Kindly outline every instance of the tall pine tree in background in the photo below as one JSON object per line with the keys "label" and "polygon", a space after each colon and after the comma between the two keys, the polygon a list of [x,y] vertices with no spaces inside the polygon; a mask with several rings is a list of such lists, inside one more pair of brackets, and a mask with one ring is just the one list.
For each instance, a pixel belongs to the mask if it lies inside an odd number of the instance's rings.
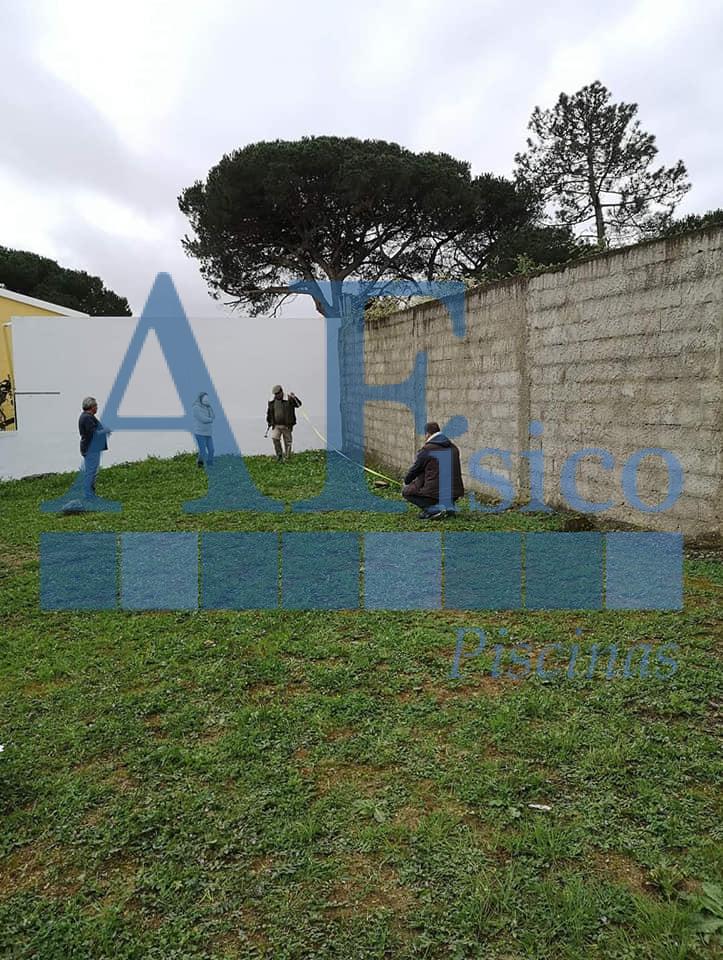
{"label": "tall pine tree in background", "polygon": [[528,126],[533,135],[527,140],[527,151],[516,155],[517,179],[537,191],[558,224],[575,228],[582,237],[593,238],[599,247],[634,241],[662,232],[670,222],[676,205],[690,188],[682,159],[670,167],[654,167],[657,150],[654,136],[642,130],[636,117],[638,104],[613,103],[609,89],[597,81],[570,96],[562,92],[553,109],[543,110],[536,106]]}

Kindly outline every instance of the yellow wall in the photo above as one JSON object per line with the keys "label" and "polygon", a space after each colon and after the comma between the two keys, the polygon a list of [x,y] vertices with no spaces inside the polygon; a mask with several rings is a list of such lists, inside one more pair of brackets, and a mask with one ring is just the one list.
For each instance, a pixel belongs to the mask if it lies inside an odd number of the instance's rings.
{"label": "yellow wall", "polygon": [[[25,304],[4,296],[0,289],[0,381],[10,378],[14,391],[16,387],[13,369],[11,328],[3,326],[14,316],[38,315],[43,316],[62,316],[62,312]],[[2,413],[6,419],[15,419],[14,405],[8,398],[2,406]],[[13,423],[5,429],[15,430],[17,426]]]}

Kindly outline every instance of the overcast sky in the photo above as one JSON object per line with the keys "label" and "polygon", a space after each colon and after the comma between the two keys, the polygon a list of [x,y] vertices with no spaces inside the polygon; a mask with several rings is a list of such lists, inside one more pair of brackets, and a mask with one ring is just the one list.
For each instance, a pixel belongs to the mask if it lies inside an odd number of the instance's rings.
{"label": "overcast sky", "polygon": [[0,0],[0,62],[4,71],[0,107],[0,245],[30,250],[97,275],[140,311],[155,273],[170,270],[190,316],[216,312],[195,264],[179,246],[188,224],[177,208],[177,195],[230,150],[257,140],[331,134],[394,140],[413,150],[444,151],[471,163],[473,170],[510,175],[515,152],[524,147],[528,119],[534,105],[551,106],[562,90],[571,93],[598,78],[611,89],[614,99],[637,102],[643,128],[656,135],[662,163],[684,159],[694,186],[678,212],[701,212],[722,205],[723,7],[709,0],[629,0],[546,2],[535,0],[369,0],[342,4],[337,0],[126,0],[122,3],[81,0]]}

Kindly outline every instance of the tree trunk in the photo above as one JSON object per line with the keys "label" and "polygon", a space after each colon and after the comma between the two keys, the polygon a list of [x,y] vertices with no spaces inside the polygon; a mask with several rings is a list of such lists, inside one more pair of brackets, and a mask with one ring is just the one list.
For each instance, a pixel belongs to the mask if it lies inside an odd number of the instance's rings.
{"label": "tree trunk", "polygon": [[606,246],[606,235],[605,224],[603,216],[602,207],[600,203],[599,194],[595,193],[592,197],[592,200],[595,213],[596,226],[598,246],[602,248]]}
{"label": "tree trunk", "polygon": [[598,246],[602,248],[606,246],[606,241],[605,226],[599,192],[598,185],[595,175],[593,136],[591,126],[587,127],[587,161],[589,192],[595,215],[597,239]]}

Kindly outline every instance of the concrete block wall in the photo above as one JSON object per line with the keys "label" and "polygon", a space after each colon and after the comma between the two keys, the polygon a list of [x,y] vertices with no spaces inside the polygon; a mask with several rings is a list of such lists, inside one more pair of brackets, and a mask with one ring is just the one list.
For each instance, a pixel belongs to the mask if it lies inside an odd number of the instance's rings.
{"label": "concrete block wall", "polygon": [[[365,370],[368,383],[394,383],[408,378],[418,351],[427,350],[427,414],[442,423],[457,413],[467,416],[470,430],[459,440],[467,488],[494,493],[471,479],[469,461],[475,452],[488,447],[512,451],[511,471],[498,460],[486,460],[486,467],[509,476],[523,501],[528,491],[526,462],[518,452],[541,448],[545,458],[545,499],[551,505],[561,505],[560,473],[567,456],[584,447],[606,448],[615,457],[615,468],[608,472],[591,458],[580,463],[577,488],[584,499],[614,502],[600,517],[652,529],[679,531],[691,536],[721,532],[721,423],[721,331],[723,316],[723,230],[712,229],[611,252],[534,278],[515,278],[472,290],[466,296],[466,332],[462,339],[453,334],[448,311],[436,302],[418,305],[382,321],[368,322],[365,331]],[[684,494],[669,511],[655,514],[632,509],[622,497],[621,468],[632,452],[647,447],[667,448],[683,464]],[[369,456],[400,472],[408,466],[419,443],[409,411],[399,404],[379,401],[365,405],[365,447]],[[638,493],[645,502],[658,503],[665,497],[668,472],[659,458],[648,458],[638,470]],[[531,419],[543,422],[543,436],[530,440],[527,429]]]}
{"label": "concrete block wall", "polygon": [[[408,378],[413,368],[416,354],[416,340],[410,312],[406,311],[397,314],[382,323],[373,324],[365,330],[364,345],[364,366],[368,383],[379,384],[402,382]],[[369,457],[398,471],[404,469],[405,459],[413,452],[416,440],[413,419],[408,409],[399,404],[384,402],[373,402],[365,405],[363,445]]]}

